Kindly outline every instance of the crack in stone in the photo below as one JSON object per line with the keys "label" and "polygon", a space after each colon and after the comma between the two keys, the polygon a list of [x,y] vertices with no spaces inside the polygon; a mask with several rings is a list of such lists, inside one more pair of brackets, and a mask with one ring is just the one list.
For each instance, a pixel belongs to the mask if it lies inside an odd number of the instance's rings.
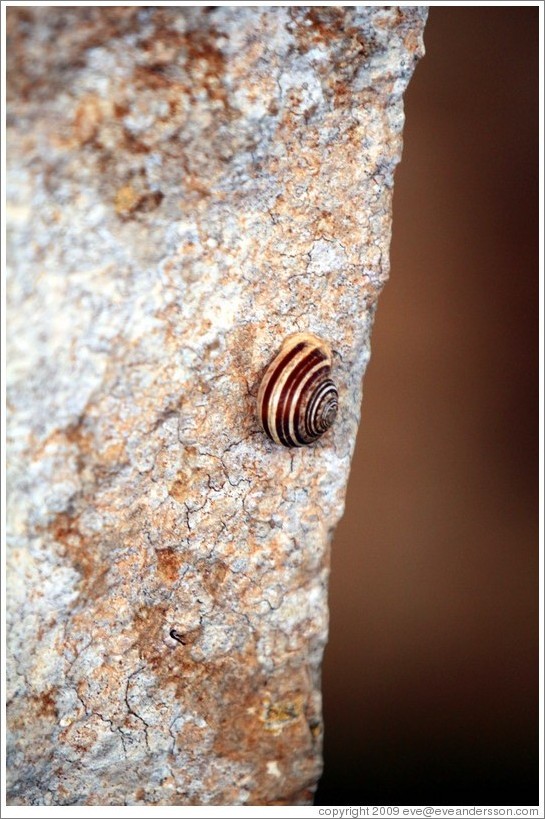
{"label": "crack in stone", "polygon": [[129,689],[131,680],[143,670],[144,670],[145,666],[141,666],[141,667],[132,672],[127,679],[125,690],[124,698],[128,713],[130,714],[140,721],[144,726],[144,731],[145,743],[148,750],[150,750],[148,734],[149,725],[144,718],[135,711],[130,704],[129,697]]}

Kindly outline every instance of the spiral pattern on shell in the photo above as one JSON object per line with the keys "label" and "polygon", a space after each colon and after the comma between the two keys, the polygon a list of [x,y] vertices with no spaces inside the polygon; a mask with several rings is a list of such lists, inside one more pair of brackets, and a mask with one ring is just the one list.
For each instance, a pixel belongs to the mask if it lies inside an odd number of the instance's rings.
{"label": "spiral pattern on shell", "polygon": [[330,428],[336,416],[338,407],[338,392],[330,377],[332,360],[330,346],[318,337],[309,333],[298,333],[288,337],[284,342],[280,351],[267,368],[259,389],[257,401],[258,416],[264,431],[274,442],[289,447],[299,447],[312,443]]}

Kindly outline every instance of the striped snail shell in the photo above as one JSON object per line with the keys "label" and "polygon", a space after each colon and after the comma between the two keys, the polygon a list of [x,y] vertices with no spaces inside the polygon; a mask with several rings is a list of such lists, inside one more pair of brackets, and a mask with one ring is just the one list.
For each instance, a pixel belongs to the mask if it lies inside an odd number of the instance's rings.
{"label": "striped snail shell", "polygon": [[279,352],[266,369],[258,392],[257,403],[258,416],[264,431],[274,442],[289,447],[298,447],[312,443],[330,428],[336,416],[338,405],[338,392],[330,376],[332,360],[330,345],[311,333],[296,333],[286,338]]}

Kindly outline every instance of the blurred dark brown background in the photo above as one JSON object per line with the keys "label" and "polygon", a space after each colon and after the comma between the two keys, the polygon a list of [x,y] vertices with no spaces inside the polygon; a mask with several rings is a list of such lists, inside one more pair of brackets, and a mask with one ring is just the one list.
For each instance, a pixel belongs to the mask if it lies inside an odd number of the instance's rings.
{"label": "blurred dark brown background", "polygon": [[406,117],[404,159],[396,174],[390,280],[379,303],[373,341],[373,357],[366,376],[361,427],[349,488],[346,514],[334,541],[330,598],[331,628],[324,669],[325,769],[316,804],[491,804],[538,804],[537,443],[538,9],[519,7],[433,7],[425,36],[427,54],[420,64],[405,99]]}

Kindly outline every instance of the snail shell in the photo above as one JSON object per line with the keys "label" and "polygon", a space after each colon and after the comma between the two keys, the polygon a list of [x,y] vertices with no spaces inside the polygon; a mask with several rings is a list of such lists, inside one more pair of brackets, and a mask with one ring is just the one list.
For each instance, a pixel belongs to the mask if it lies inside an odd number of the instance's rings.
{"label": "snail shell", "polygon": [[286,338],[278,354],[266,369],[258,393],[257,402],[258,416],[264,431],[274,442],[289,447],[298,447],[312,443],[330,428],[336,416],[338,405],[338,392],[330,376],[332,359],[330,345],[311,333],[296,333]]}

